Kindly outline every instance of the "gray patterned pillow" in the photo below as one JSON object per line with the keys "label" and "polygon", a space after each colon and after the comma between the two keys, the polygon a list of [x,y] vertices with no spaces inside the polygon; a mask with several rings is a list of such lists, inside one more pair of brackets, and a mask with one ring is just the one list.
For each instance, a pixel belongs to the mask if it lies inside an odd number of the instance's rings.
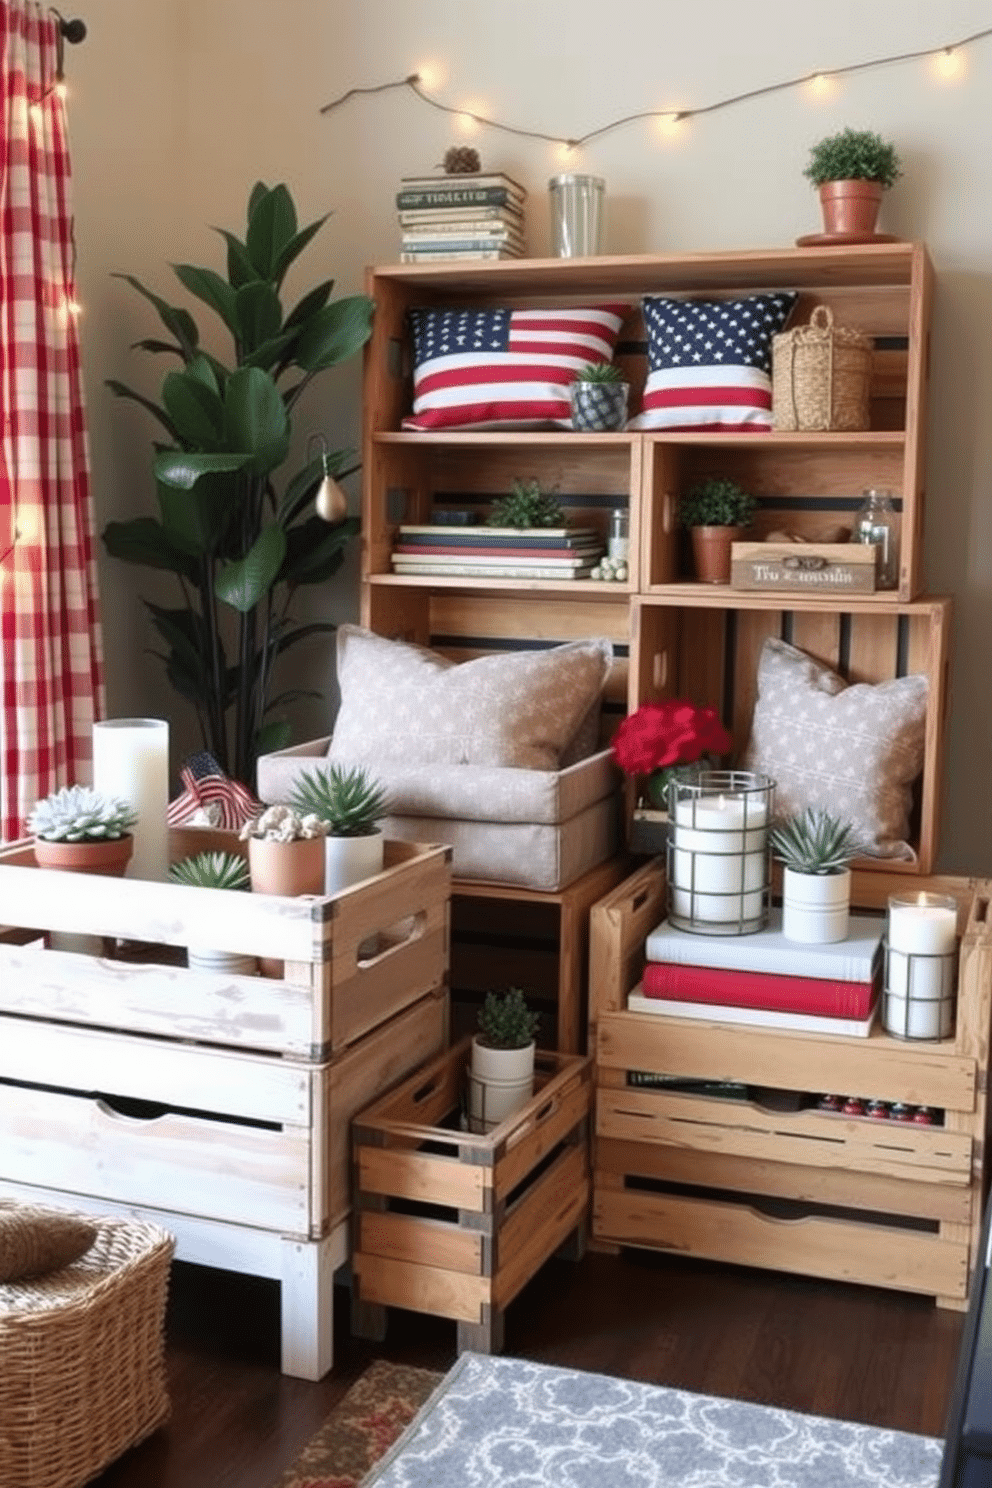
{"label": "gray patterned pillow", "polygon": [[828,667],[785,642],[769,638],[764,645],[758,666],[758,691],[750,739],[742,762],[745,768],[766,774],[776,781],[774,811],[779,818],[814,806],[851,821],[871,856],[908,860],[916,857],[907,841],[912,784],[922,769],[929,679],[923,675],[911,675],[876,684],[848,684]]}
{"label": "gray patterned pillow", "polygon": [[337,669],[341,703],[328,753],[330,760],[363,763],[372,769],[385,765],[475,764],[557,771],[561,756],[599,696],[612,659],[612,643],[601,637],[540,650],[487,655],[457,664],[424,647],[384,638],[355,625],[340,625],[337,634]]}

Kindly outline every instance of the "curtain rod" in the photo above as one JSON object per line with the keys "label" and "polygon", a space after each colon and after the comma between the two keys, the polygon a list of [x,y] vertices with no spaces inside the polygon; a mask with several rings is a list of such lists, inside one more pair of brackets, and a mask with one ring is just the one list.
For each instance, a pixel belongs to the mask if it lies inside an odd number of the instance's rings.
{"label": "curtain rod", "polygon": [[71,19],[64,18],[56,8],[50,7],[50,13],[57,17],[60,37],[72,44],[77,44],[83,41],[87,33],[86,24],[79,18]]}

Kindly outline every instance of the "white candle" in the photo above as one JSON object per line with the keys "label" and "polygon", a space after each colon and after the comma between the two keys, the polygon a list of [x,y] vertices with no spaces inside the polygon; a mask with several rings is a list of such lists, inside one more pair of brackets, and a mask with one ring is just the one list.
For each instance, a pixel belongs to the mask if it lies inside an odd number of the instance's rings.
{"label": "white candle", "polygon": [[954,898],[921,892],[914,896],[892,896],[889,900],[888,923],[888,968],[886,986],[885,1025],[890,1031],[915,1038],[938,1039],[949,1035],[952,1025],[954,958],[957,941],[957,907]]}
{"label": "white candle", "polygon": [[737,793],[692,797],[676,801],[672,861],[672,909],[683,918],[718,924],[751,921],[762,916],[767,867],[767,802],[763,796],[748,797]]}
{"label": "white candle", "polygon": [[101,793],[128,801],[139,816],[134,830],[135,848],[128,870],[128,877],[165,881],[168,873],[168,783],[169,727],[166,721],[153,719],[120,719],[96,723],[93,729],[93,786]]}

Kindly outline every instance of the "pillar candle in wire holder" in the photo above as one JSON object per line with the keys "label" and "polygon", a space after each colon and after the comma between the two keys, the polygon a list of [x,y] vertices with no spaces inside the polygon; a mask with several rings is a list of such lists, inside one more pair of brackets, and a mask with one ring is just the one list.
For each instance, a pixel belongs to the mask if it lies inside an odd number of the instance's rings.
{"label": "pillar candle in wire holder", "polygon": [[695,933],[717,935],[749,934],[761,930],[767,924],[771,889],[771,861],[768,838],[774,783],[769,777],[743,771],[704,771],[693,781],[672,780],[669,788],[668,899],[670,922],[678,928]]}
{"label": "pillar candle in wire holder", "polygon": [[888,1032],[898,1037],[936,1040],[950,1037],[953,1033],[957,980],[957,901],[951,896],[921,892],[889,896],[885,960],[883,1023]]}

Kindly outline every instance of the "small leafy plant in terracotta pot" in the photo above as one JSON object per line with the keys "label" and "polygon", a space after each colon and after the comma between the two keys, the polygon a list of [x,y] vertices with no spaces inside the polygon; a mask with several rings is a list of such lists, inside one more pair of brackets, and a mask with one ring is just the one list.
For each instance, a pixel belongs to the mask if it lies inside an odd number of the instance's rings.
{"label": "small leafy plant in terracotta pot", "polygon": [[489,991],[478,1015],[478,1031],[473,1039],[469,1075],[469,1124],[472,1131],[487,1132],[527,1103],[533,1092],[535,1041],[540,1019],[528,1006],[522,988],[512,987],[503,992]]}
{"label": "small leafy plant in terracotta pot", "polygon": [[28,819],[28,829],[34,837],[34,855],[38,866],[122,877],[133,852],[134,842],[132,830],[139,818],[129,802],[109,796],[85,786],[78,785],[60,789],[37,802]]}
{"label": "small leafy plant in terracotta pot", "polygon": [[679,517],[683,526],[689,529],[696,575],[700,582],[726,584],[730,581],[732,543],[743,539],[750,525],[756,503],[754,498],[732,479],[721,476],[710,476],[700,481],[681,497],[679,503]]}
{"label": "small leafy plant in terracotta pot", "polygon": [[783,933],[787,939],[807,943],[830,943],[845,940],[848,934],[851,881],[850,861],[864,849],[854,826],[825,810],[810,808],[775,824],[768,835],[773,853],[783,865]]}
{"label": "small leafy plant in terracotta pot", "polygon": [[819,191],[825,234],[842,239],[860,241],[876,235],[876,222],[883,192],[894,184],[902,173],[898,156],[893,144],[872,131],[858,131],[848,128],[819,141],[811,148],[809,162],[803,173]]}
{"label": "small leafy plant in terracotta pot", "polygon": [[334,763],[326,769],[318,768],[298,778],[290,794],[290,804],[298,811],[316,816],[327,827],[324,842],[324,892],[332,895],[383,870],[384,838],[378,823],[389,810],[386,793],[378,781],[363,767],[347,767]]}

